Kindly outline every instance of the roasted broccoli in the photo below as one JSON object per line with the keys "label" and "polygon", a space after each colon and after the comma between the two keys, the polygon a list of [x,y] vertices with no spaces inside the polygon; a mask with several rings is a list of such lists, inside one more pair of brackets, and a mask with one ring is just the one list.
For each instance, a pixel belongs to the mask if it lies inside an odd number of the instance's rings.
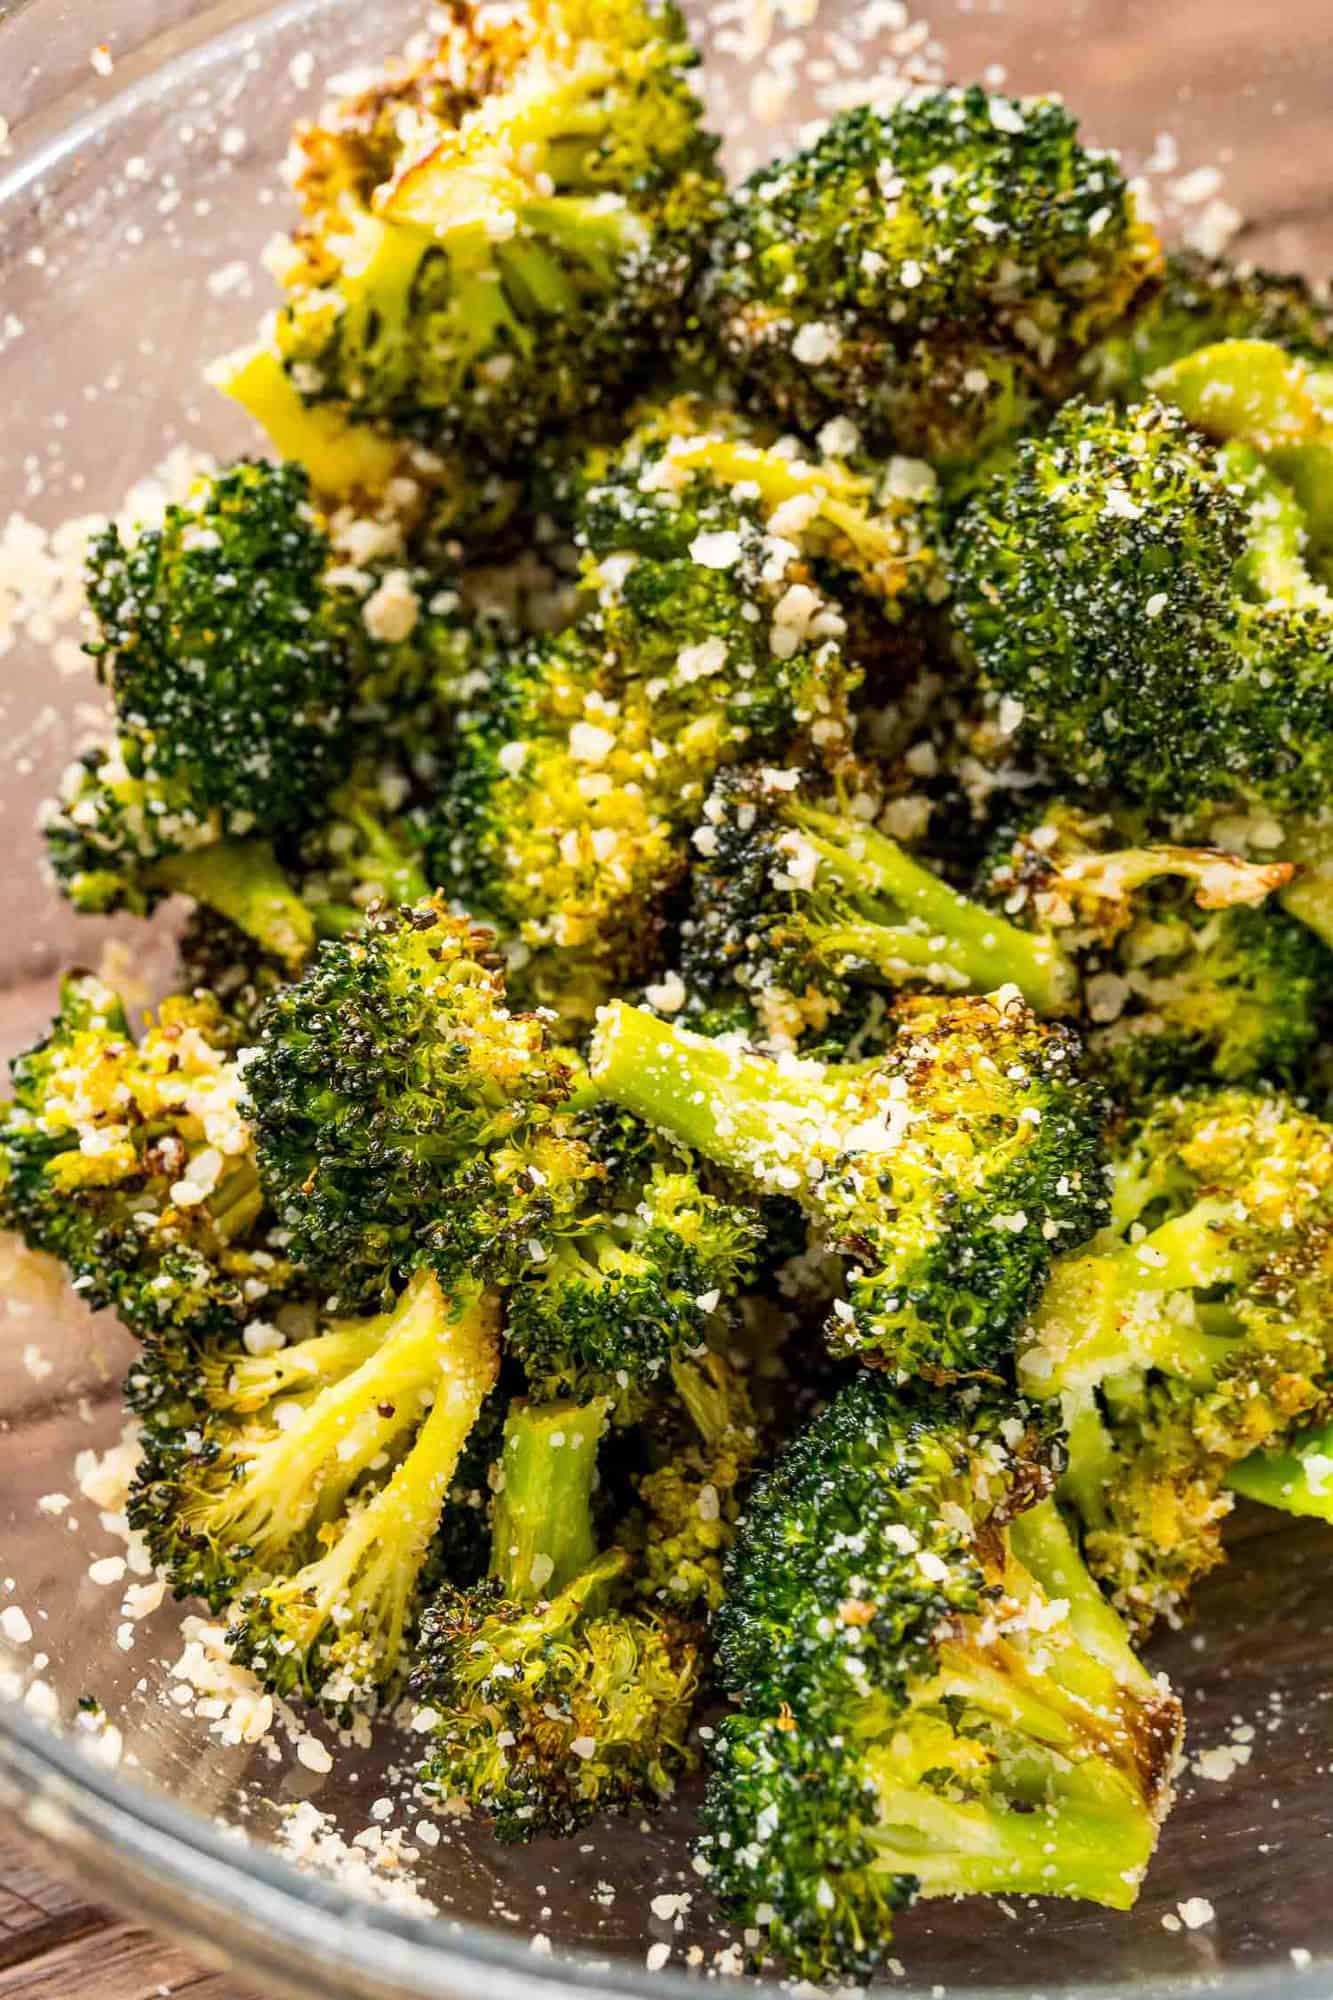
{"label": "roasted broccoli", "polygon": [[[1288,858],[1304,862],[1322,843],[1316,817],[1326,798],[1333,739],[1333,623],[1328,592],[1311,578],[1302,557],[1303,519],[1295,500],[1244,445],[1215,448],[1173,411],[1154,401],[1122,412],[1068,404],[1044,437],[1020,445],[1014,465],[970,504],[956,536],[954,614],[959,635],[996,696],[1002,718],[1066,780],[1193,826],[1257,817],[1261,833],[1278,819]],[[1284,893],[1290,908],[1326,938],[1333,938],[1333,898],[1315,876]]]}
{"label": "roasted broccoli", "polygon": [[590,413],[669,338],[720,199],[714,142],[703,133],[687,74],[696,60],[671,0],[538,0],[521,14],[461,8],[448,15],[438,48],[419,62],[401,64],[297,134],[296,186],[305,212],[283,280],[287,295],[275,339],[298,393],[438,446],[460,443],[496,462],[515,461],[545,428]]}
{"label": "roasted broccoli", "polygon": [[445,1802],[464,1801],[487,1810],[501,1839],[524,1840],[539,1832],[571,1834],[598,1810],[648,1804],[666,1795],[689,1760],[686,1735],[698,1675],[694,1642],[676,1621],[624,1605],[634,1565],[623,1548],[598,1554],[592,1507],[598,1445],[607,1405],[594,1403],[514,1404],[507,1420],[492,1535],[491,1582],[471,1591],[446,1590],[426,1612],[412,1686],[435,1714],[432,1751],[421,1773],[425,1788]]}
{"label": "roasted broccoli", "polygon": [[234,1606],[228,1637],[234,1655],[280,1695],[303,1694],[341,1718],[391,1686],[419,1600],[419,1580],[468,1442],[499,1367],[494,1302],[472,1291],[446,1298],[433,1274],[420,1273],[389,1313],[361,1321],[335,1320],[290,1345],[233,1339],[193,1347],[162,1338],[149,1342],[129,1378],[127,1397],[141,1419],[145,1449],[128,1510],[179,1595],[200,1595],[216,1610]]}
{"label": "roasted broccoli", "polygon": [[1085,1249],[1060,1257],[1021,1343],[1019,1380],[1029,1395],[1060,1400],[1070,1436],[1070,1463],[1060,1493],[1080,1517],[1089,1567],[1140,1626],[1177,1610],[1193,1582],[1221,1559],[1220,1525],[1232,1503],[1223,1481],[1254,1450],[1282,1447],[1295,1425],[1323,1415],[1333,1386],[1333,1318],[1329,1310],[1333,1205],[1333,1128],[1283,1095],[1233,1088],[1165,1096],[1117,1137],[1110,1222]]}
{"label": "roasted broccoli", "polygon": [[1232,1491],[1273,1508],[1297,1515],[1333,1521],[1333,1422],[1326,1421],[1292,1434],[1279,1448],[1257,1451],[1234,1467],[1226,1482]]}
{"label": "roasted broccoli", "polygon": [[1112,157],[1080,147],[1070,115],[1054,99],[1010,100],[973,88],[914,92],[887,115],[863,107],[836,116],[810,147],[757,170],[734,197],[715,236],[703,283],[704,320],[748,396],[811,433],[828,419],[851,419],[872,447],[891,446],[937,465],[969,460],[1024,426],[1045,403],[1068,391],[1079,356],[1124,310],[1160,264],[1160,249]]}
{"label": "roasted broccoli", "polygon": [[974,1893],[1063,1895],[1125,1909],[1133,1903],[1166,1809],[1181,1726],[1179,1703],[1136,1659],[1122,1625],[1090,1580],[1049,1493],[1058,1459],[1032,1408],[991,1387],[960,1399],[863,1373],[790,1447],[757,1489],[730,1559],[718,1628],[720,1677],[741,1708],[717,1732],[699,1855],[725,1908],[764,1937],[795,1977],[865,1976],[883,1959],[896,1913],[920,1897]]}
{"label": "roasted broccoli", "polygon": [[137,1334],[164,1326],[209,1330],[233,1326],[279,1299],[293,1282],[293,1270],[262,1198],[249,1135],[239,1109],[242,1086],[232,1026],[211,994],[178,995],[164,1001],[136,1044],[118,995],[91,974],[72,973],[62,981],[60,1010],[48,1035],[12,1063],[14,1094],[0,1129],[4,1219],[34,1248],[52,1253],[68,1268],[75,1290],[94,1308],[111,1305]]}
{"label": "roasted broccoli", "polygon": [[372,915],[359,936],[323,944],[305,976],[274,995],[245,1078],[261,1174],[297,1252],[347,1305],[376,1303],[418,1262],[429,1262],[448,1280],[468,1271],[496,1281],[526,1268],[579,1208],[599,1171],[564,1110],[575,1086],[575,1059],[553,1046],[540,1018],[509,1011],[492,935],[429,902]]}
{"label": "roasted broccoli", "polygon": [[705,805],[691,880],[691,907],[682,927],[681,969],[690,1008],[715,1011],[734,993],[754,1011],[768,1044],[788,1047],[808,1032],[818,1038],[846,1011],[863,984],[989,991],[1013,983],[1038,1013],[1069,1012],[1077,993],[1075,972],[1059,943],[1046,933],[1029,933],[958,892],[891,838],[852,814],[807,803],[797,773],[753,767],[721,775]]}
{"label": "roasted broccoli", "polygon": [[1294,1075],[1313,1053],[1333,984],[1333,958],[1313,932],[1271,903],[1295,872],[1291,863],[1247,861],[1219,849],[1156,844],[1123,844],[1111,819],[1056,803],[998,844],[981,877],[980,890],[1016,922],[1053,941],[1078,965],[1082,1014],[1089,1053],[1121,1100],[1140,1102],[1146,1093],[1200,1076],[1226,1082]]}
{"label": "roasted broccoli", "polygon": [[917,998],[903,1003],[901,1024],[882,1055],[862,1063],[826,1064],[789,1057],[771,1061],[669,1025],[619,1000],[602,1011],[590,1058],[594,1082],[605,1095],[761,1191],[793,1195],[811,1215],[827,1244],[848,1260],[847,1297],[836,1302],[828,1331],[835,1347],[908,1372],[942,1376],[986,1369],[1008,1352],[1014,1330],[1039,1287],[1056,1244],[1082,1242],[1103,1216],[1097,1097],[1079,1077],[1077,1040],[1066,1028],[1039,1023],[1013,989],[980,999]]}

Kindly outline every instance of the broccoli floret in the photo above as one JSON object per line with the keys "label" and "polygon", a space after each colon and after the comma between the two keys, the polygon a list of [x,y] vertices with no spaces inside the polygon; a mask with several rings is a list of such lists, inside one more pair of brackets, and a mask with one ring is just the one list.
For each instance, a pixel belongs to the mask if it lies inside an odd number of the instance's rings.
{"label": "broccoli floret", "polygon": [[575,1059],[552,1045],[542,1019],[509,1011],[493,935],[429,902],[372,915],[359,936],[323,944],[305,977],[275,994],[245,1076],[261,1174],[297,1252],[346,1304],[371,1304],[387,1295],[414,1263],[429,1262],[448,1280],[467,1271],[497,1281],[531,1265],[535,1246],[551,1242],[599,1171],[564,1110],[575,1083]]}
{"label": "broccoli floret", "polygon": [[1155,1089],[1201,1077],[1227,1082],[1296,1075],[1318,1042],[1326,996],[1333,988],[1333,958],[1311,931],[1271,903],[1295,872],[1291,863],[1246,861],[1222,850],[1165,844],[1121,845],[1112,820],[1057,804],[1000,843],[982,875],[981,891],[1018,922],[1056,940],[1078,965],[1087,1048],[1120,1102],[1139,1102]]}
{"label": "broccoli floret", "polygon": [[691,1004],[716,1009],[733,992],[755,1009],[770,1044],[788,1044],[808,1029],[817,1037],[851,1005],[864,983],[986,992],[1013,983],[1038,1013],[1069,1012],[1076,994],[1076,976],[1060,945],[1044,934],[1030,934],[954,890],[930,868],[864,820],[840,810],[810,805],[790,774],[761,768],[722,773],[706,802],[702,825],[707,837],[692,872],[690,912],[682,927],[681,969]]}
{"label": "broccoli floret", "polygon": [[716,235],[702,288],[705,320],[746,393],[809,433],[835,417],[852,418],[872,446],[892,445],[936,464],[972,460],[1022,427],[1046,401],[1067,393],[1075,363],[1086,346],[1118,318],[1160,263],[1160,249],[1111,157],[1081,148],[1069,114],[1054,100],[1010,101],[973,88],[916,92],[886,116],[864,107],[836,116],[810,147],[757,170],[735,196]]}
{"label": "broccoli floret", "polygon": [[[535,1393],[570,1394],[603,1377],[611,1393],[654,1383],[679,1357],[699,1347],[712,1317],[729,1302],[752,1271],[761,1228],[757,1215],[705,1190],[687,1161],[666,1156],[621,1177],[599,1160],[604,1176],[546,1256],[516,1282],[510,1295],[506,1331],[509,1348],[523,1363]],[[581,1132],[596,1154],[596,1126]]]}
{"label": "broccoli floret", "polygon": [[861,1063],[827,1064],[787,1057],[773,1062],[665,1024],[643,1010],[616,1001],[602,1011],[589,1065],[602,1094],[728,1170],[741,1184],[795,1197],[810,1214],[827,1245],[848,1259],[847,1298],[837,1301],[828,1329],[834,1347],[906,1370],[942,1376],[991,1366],[1010,1349],[1012,1334],[1044,1276],[1056,1243],[1080,1243],[1103,1219],[1097,1099],[1078,1074],[1078,1040],[1063,1027],[1039,1023],[1012,989],[987,998],[905,1000],[900,1027],[882,1054]]}
{"label": "broccoli floret", "polygon": [[[816,590],[787,586],[775,567],[761,577],[763,534],[755,528],[739,569],[712,566],[714,549],[743,558],[740,533],[699,538],[698,556],[655,561],[608,558],[597,571],[602,587],[595,615],[575,630],[522,647],[477,709],[460,720],[454,765],[437,812],[428,853],[433,877],[522,948],[512,955],[516,990],[578,1028],[613,991],[653,969],[675,890],[687,868],[690,832],[717,769],[749,753],[836,761],[850,741],[847,695],[856,679],[836,641],[843,622]],[[775,623],[784,603],[797,623]]]}
{"label": "broccoli floret", "polygon": [[71,974],[62,982],[60,1010],[47,1036],[12,1063],[14,1094],[0,1129],[4,1219],[31,1245],[63,1261],[79,1294],[94,1308],[111,1305],[137,1334],[167,1326],[202,1331],[233,1326],[289,1289],[294,1277],[286,1252],[269,1241],[273,1219],[264,1206],[248,1132],[240,1114],[241,1078],[235,1058],[235,1030],[212,995],[203,993],[166,999],[136,1045],[120,998],[92,974]]}
{"label": "broccoli floret", "polygon": [[127,1398],[143,1419],[144,1454],[128,1510],[179,1595],[201,1594],[216,1611],[234,1604],[228,1637],[234,1655],[280,1695],[302,1694],[342,1718],[393,1684],[417,1605],[421,1573],[473,1427],[497,1376],[495,1302],[470,1292],[446,1299],[432,1273],[420,1273],[390,1313],[363,1321],[335,1321],[301,1341],[256,1355],[234,1340],[182,1351],[174,1342],[151,1342],[130,1377]]}
{"label": "broccoli floret", "polygon": [[1080,374],[1095,394],[1126,401],[1140,400],[1155,373],[1197,350],[1221,341],[1253,339],[1276,342],[1290,353],[1321,366],[1333,358],[1333,308],[1298,275],[1276,273],[1208,257],[1194,250],[1175,250],[1167,256],[1161,285],[1142,295],[1125,323],[1091,351]]}
{"label": "broccoli floret", "polygon": [[649,1804],[669,1793],[689,1758],[685,1739],[698,1676],[694,1643],[674,1620],[622,1606],[633,1563],[622,1548],[597,1554],[592,1515],[593,1483],[606,1403],[510,1406],[493,1527],[491,1585],[470,1592],[446,1591],[425,1615],[413,1686],[437,1716],[432,1751],[421,1773],[424,1788],[446,1802],[462,1800],[488,1811],[500,1839],[524,1840],[540,1832],[570,1834],[597,1811]]}
{"label": "broccoli floret", "polygon": [[1281,1094],[1235,1088],[1165,1096],[1118,1138],[1115,1154],[1111,1223],[1083,1250],[1060,1258],[1020,1346],[1020,1380],[1030,1395],[1061,1400],[1071,1439],[1070,1464],[1061,1492],[1081,1518],[1088,1565],[1136,1622],[1175,1612],[1195,1580],[1221,1559],[1220,1526],[1232,1503],[1223,1480],[1250,1452],[1280,1447],[1298,1421],[1318,1418],[1328,1406],[1333,1330],[1329,1307],[1333,1204],[1333,1129]]}
{"label": "broccoli floret", "polygon": [[180,988],[191,993],[203,988],[215,994],[243,1045],[254,1039],[264,1009],[273,993],[289,977],[290,968],[285,960],[263,950],[250,933],[201,903],[188,916],[179,936]]}
{"label": "broccoli floret", "polygon": [[433,56],[390,72],[298,136],[297,188],[306,213],[284,281],[288,298],[276,328],[276,342],[298,391],[436,445],[461,443],[497,463],[514,461],[545,428],[585,414],[612,395],[672,331],[720,197],[714,142],[702,132],[688,74],[696,61],[678,11],[664,0],[541,0],[522,14],[490,19],[485,10],[457,10]]}
{"label": "broccoli floret", "polygon": [[860,455],[819,453],[734,410],[689,394],[640,410],[629,438],[612,449],[594,449],[577,470],[578,543],[598,560],[628,553],[662,562],[685,557],[700,534],[734,531],[740,521],[792,542],[835,596],[859,590],[890,612],[934,599],[944,591],[935,477],[927,466],[881,465]]}
{"label": "broccoli floret", "polygon": [[316,815],[343,761],[361,626],[355,598],[325,581],[332,556],[328,536],[309,502],[308,479],[296,465],[242,461],[201,479],[186,502],[169,507],[162,528],[141,530],[127,545],[113,524],[93,544],[88,567],[88,599],[99,630],[91,650],[113,695],[121,728],[143,744],[146,778],[183,796],[197,825],[215,815],[222,835],[275,834],[300,826]]}
{"label": "broccoli floret", "polygon": [[1311,581],[1300,558],[1300,510],[1242,446],[1217,451],[1165,406],[1151,402],[1123,412],[1069,404],[1045,436],[1020,445],[1013,470],[997,479],[964,513],[956,536],[954,613],[959,633],[1029,745],[1072,782],[1171,816],[1248,804],[1293,816],[1318,809],[1327,793],[1333,741],[1333,626],[1327,593]]}
{"label": "broccoli floret", "polygon": [[919,1896],[1034,1893],[1084,1898],[1121,1910],[1133,1904],[1167,1807],[1181,1724],[1179,1703],[1138,1661],[1120,1622],[1090,1580],[1049,1493],[1057,1458],[1031,1407],[992,1387],[962,1399],[864,1374],[793,1443],[755,1492],[727,1568],[727,1594],[717,1620],[719,1675],[742,1709],[718,1729],[699,1854],[725,1907],[743,1923],[759,1927],[795,1977],[865,1976],[883,1959],[895,1914]]}
{"label": "broccoli floret", "polygon": [[683,1616],[715,1612],[723,1597],[723,1560],[733,1541],[742,1504],[764,1441],[743,1370],[719,1352],[707,1350],[676,1362],[671,1371],[671,1391],[646,1436],[653,1465],[636,1483],[645,1516],[636,1588],[642,1596]]}
{"label": "broccoli floret", "polygon": [[318,936],[339,938],[362,927],[371,909],[420,903],[431,893],[423,856],[424,834],[419,815],[410,804],[412,784],[398,759],[369,757],[360,761],[350,777],[329,797],[325,816],[301,838],[293,856],[292,871]]}

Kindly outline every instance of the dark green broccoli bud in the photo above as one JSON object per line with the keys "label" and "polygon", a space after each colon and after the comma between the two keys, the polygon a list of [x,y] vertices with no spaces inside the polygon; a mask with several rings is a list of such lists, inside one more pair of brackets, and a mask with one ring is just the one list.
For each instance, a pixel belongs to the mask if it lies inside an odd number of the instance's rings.
{"label": "dark green broccoli bud", "polygon": [[808,1031],[818,1036],[865,984],[986,991],[1012,983],[1040,1014],[1069,1012],[1076,993],[1076,976],[1060,945],[1044,934],[1032,935],[956,891],[928,866],[862,818],[808,804],[797,773],[752,768],[722,774],[709,796],[696,842],[702,852],[692,871],[690,912],[682,927],[681,970],[691,1002],[715,1007],[736,988],[765,1024],[765,1041],[788,1046]]}
{"label": "dark green broccoli bud", "polygon": [[236,1340],[188,1350],[166,1341],[150,1344],[130,1378],[127,1397],[142,1419],[145,1451],[128,1510],[179,1595],[201,1594],[215,1610],[235,1601],[229,1639],[234,1655],[283,1696],[299,1693],[343,1717],[392,1684],[418,1602],[420,1578],[472,1429],[497,1376],[498,1356],[494,1302],[469,1294],[446,1300],[433,1274],[421,1273],[389,1314],[363,1321],[334,1321],[302,1341],[257,1354]]}
{"label": "dark green broccoli bud", "polygon": [[890,444],[935,463],[972,459],[1023,427],[1042,404],[1067,392],[1081,351],[1121,315],[1160,262],[1160,248],[1111,156],[1083,149],[1067,111],[1052,99],[1013,101],[973,88],[915,92],[886,116],[864,107],[837,116],[810,147],[758,169],[735,196],[715,237],[703,285],[704,317],[746,393],[807,432],[831,418],[851,418],[874,447]]}
{"label": "dark green broccoli bud", "polygon": [[1078,1074],[1078,1039],[1067,1029],[1038,1022],[1013,989],[985,998],[904,1000],[899,1030],[882,1053],[863,1063],[825,1064],[786,1057],[774,1062],[671,1026],[619,1001],[603,1010],[591,1054],[592,1077],[603,1094],[723,1167],[742,1184],[795,1197],[812,1217],[824,1242],[848,1261],[847,1298],[836,1302],[828,1331],[835,1348],[915,1373],[943,1376],[991,1367],[1009,1351],[1014,1331],[1045,1275],[1056,1244],[1084,1241],[1104,1218],[1097,1097]]}
{"label": "dark green broccoli bud", "polygon": [[509,1298],[506,1328],[508,1347],[522,1362],[535,1392],[567,1394],[600,1377],[614,1393],[653,1384],[680,1357],[699,1347],[714,1315],[727,1304],[752,1272],[760,1230],[756,1214],[707,1191],[686,1160],[666,1157],[628,1180],[610,1175],[590,1190],[585,1210],[575,1215],[546,1256],[516,1282]]}
{"label": "dark green broccoli bud", "polygon": [[294,1277],[286,1253],[269,1239],[273,1218],[265,1209],[248,1132],[240,1114],[241,1078],[235,1058],[235,1029],[209,993],[165,1000],[136,1045],[119,998],[92,974],[70,974],[62,983],[60,1011],[46,1037],[12,1063],[14,1094],[0,1129],[4,1217],[31,1247],[53,1254],[68,1268],[75,1290],[94,1308],[112,1305],[136,1334],[167,1326],[203,1331],[235,1325],[288,1290]]}
{"label": "dark green broccoli bud", "polygon": [[1275,342],[1290,353],[1320,366],[1333,359],[1333,307],[1300,276],[1234,264],[1187,249],[1169,253],[1161,284],[1136,301],[1127,321],[1089,352],[1080,375],[1093,394],[1129,402],[1141,399],[1155,374],[1184,357],[1220,341],[1259,340]]}
{"label": "dark green broccoli bud", "polygon": [[88,563],[88,599],[100,632],[90,649],[111,689],[121,727],[143,746],[144,774],[150,782],[183,795],[195,826],[215,815],[221,835],[278,834],[314,818],[344,759],[351,692],[363,631],[357,600],[325,582],[331,556],[330,540],[309,501],[308,477],[297,465],[240,461],[200,480],[186,502],[169,507],[162,528],[141,530],[128,545],[113,524],[94,542]]}
{"label": "dark green broccoli bud", "polygon": [[799,1436],[756,1490],[727,1567],[727,1594],[717,1620],[719,1675],[743,1708],[718,1730],[699,1852],[726,1910],[762,1930],[796,1977],[865,1976],[883,1959],[895,1914],[919,1896],[1037,1893],[1084,1898],[1118,1909],[1132,1906],[1166,1810],[1181,1725],[1179,1702],[1141,1666],[1119,1621],[1085,1570],[1049,1493],[1059,1456],[1031,1407],[994,1388],[958,1396],[896,1389],[882,1376],[864,1374]]}
{"label": "dark green broccoli bud", "polygon": [[1333,732],[1333,627],[1326,593],[1311,581],[1300,558],[1300,510],[1242,446],[1217,452],[1174,412],[1151,402],[1122,413],[1071,403],[1043,437],[1020,445],[1012,472],[998,478],[963,514],[956,536],[954,616],[961,636],[1025,742],[1072,782],[1171,815],[1248,804],[1295,815],[1323,804]]}
{"label": "dark green broccoli bud", "polygon": [[641,1595],[684,1616],[715,1612],[723,1598],[723,1564],[763,1442],[744,1371],[720,1353],[708,1350],[673,1365],[670,1397],[649,1427],[648,1444],[654,1464],[636,1483],[645,1516],[636,1587]]}
{"label": "dark green broccoli bud", "polygon": [[1194,1581],[1221,1560],[1220,1526],[1232,1503],[1223,1480],[1251,1451],[1281,1447],[1295,1424],[1328,1408],[1333,1321],[1329,1311],[1333,1206],[1333,1129],[1283,1095],[1234,1088],[1163,1097],[1120,1136],[1115,1149],[1111,1223],[1082,1251],[1059,1258],[1021,1346],[1020,1380],[1030,1395],[1060,1400],[1070,1435],[1070,1465],[1061,1492],[1081,1519],[1088,1565],[1137,1623],[1176,1612]]}
{"label": "dark green broccoli bud", "polygon": [[412,1687],[435,1713],[433,1750],[421,1772],[424,1788],[446,1802],[461,1800],[489,1812],[500,1839],[521,1841],[541,1832],[570,1834],[598,1811],[649,1804],[665,1796],[689,1761],[685,1739],[698,1675],[694,1645],[676,1623],[622,1605],[632,1564],[624,1549],[597,1554],[591,1506],[598,1445],[608,1405],[598,1402],[510,1406],[493,1527],[491,1584],[473,1592],[446,1591],[425,1614]]}
{"label": "dark green broccoli bud", "polygon": [[1295,1432],[1281,1448],[1257,1451],[1232,1469],[1227,1480],[1228,1488],[1244,1497],[1294,1515],[1333,1521],[1333,1422],[1327,1421]]}
{"label": "dark green broccoli bud", "polygon": [[1019,832],[1003,837],[983,873],[980,887],[1008,916],[1057,941],[1078,965],[1088,1052],[1120,1102],[1138,1102],[1155,1089],[1201,1077],[1226,1082],[1297,1075],[1318,1041],[1327,994],[1333,989],[1333,959],[1314,933],[1270,902],[1295,874],[1291,863],[1246,861],[1220,849],[1157,844],[1121,846],[1112,821],[1056,804]]}
{"label": "dark green broccoli bud", "polygon": [[611,395],[672,332],[721,197],[713,140],[703,133],[687,74],[696,62],[679,13],[667,0],[543,0],[519,16],[460,10],[448,18],[438,51],[414,65],[400,65],[298,137],[297,188],[306,213],[284,281],[289,299],[276,327],[277,344],[297,391],[436,445],[461,442],[494,462],[514,462],[550,426],[581,417]]}
{"label": "dark green broccoli bud", "polygon": [[493,937],[432,902],[373,915],[359,936],[323,945],[305,976],[274,995],[245,1077],[261,1174],[298,1254],[348,1304],[375,1303],[416,1263],[429,1262],[448,1280],[467,1271],[500,1280],[524,1269],[578,1207],[599,1170],[564,1110],[574,1085],[574,1059],[552,1046],[542,1020],[508,1010]]}

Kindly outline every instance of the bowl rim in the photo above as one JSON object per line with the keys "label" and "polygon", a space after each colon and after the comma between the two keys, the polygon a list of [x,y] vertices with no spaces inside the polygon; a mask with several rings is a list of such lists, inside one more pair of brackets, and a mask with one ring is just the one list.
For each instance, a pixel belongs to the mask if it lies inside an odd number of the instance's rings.
{"label": "bowl rim", "polygon": [[[528,1939],[468,1920],[399,1911],[341,1888],[334,1879],[302,1871],[274,1850],[223,1832],[213,1822],[118,1770],[99,1767],[78,1743],[58,1734],[9,1697],[0,1697],[0,1803],[49,1849],[58,1867],[78,1871],[79,1885],[116,1906],[127,1916],[174,1933],[205,1959],[268,1982],[303,2000],[548,2000],[553,1990],[588,2000],[611,1994],[645,2000],[697,1990],[697,1975],[672,1966],[652,1973],[615,1958],[595,1959],[553,1948],[547,1956],[535,1953]],[[1333,1955],[1299,1968],[1289,1960],[1220,1972],[1189,1972],[1142,1980],[951,1988],[952,2000],[1171,2000],[1202,1989],[1237,2000],[1328,2000]],[[931,2000],[941,1989],[895,1978],[892,1991],[903,2000]]]}

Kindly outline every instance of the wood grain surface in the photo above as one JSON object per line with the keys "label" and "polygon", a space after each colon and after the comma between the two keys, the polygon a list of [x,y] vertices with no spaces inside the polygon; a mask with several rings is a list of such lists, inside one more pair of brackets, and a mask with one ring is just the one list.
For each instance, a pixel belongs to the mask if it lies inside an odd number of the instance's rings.
{"label": "wood grain surface", "polygon": [[165,2000],[165,1996],[190,1996],[190,2000],[259,2000],[259,1996],[195,1965],[179,1947],[89,1905],[74,1885],[54,1879],[32,1852],[28,1841],[0,1820],[0,2000],[124,2000]]}

